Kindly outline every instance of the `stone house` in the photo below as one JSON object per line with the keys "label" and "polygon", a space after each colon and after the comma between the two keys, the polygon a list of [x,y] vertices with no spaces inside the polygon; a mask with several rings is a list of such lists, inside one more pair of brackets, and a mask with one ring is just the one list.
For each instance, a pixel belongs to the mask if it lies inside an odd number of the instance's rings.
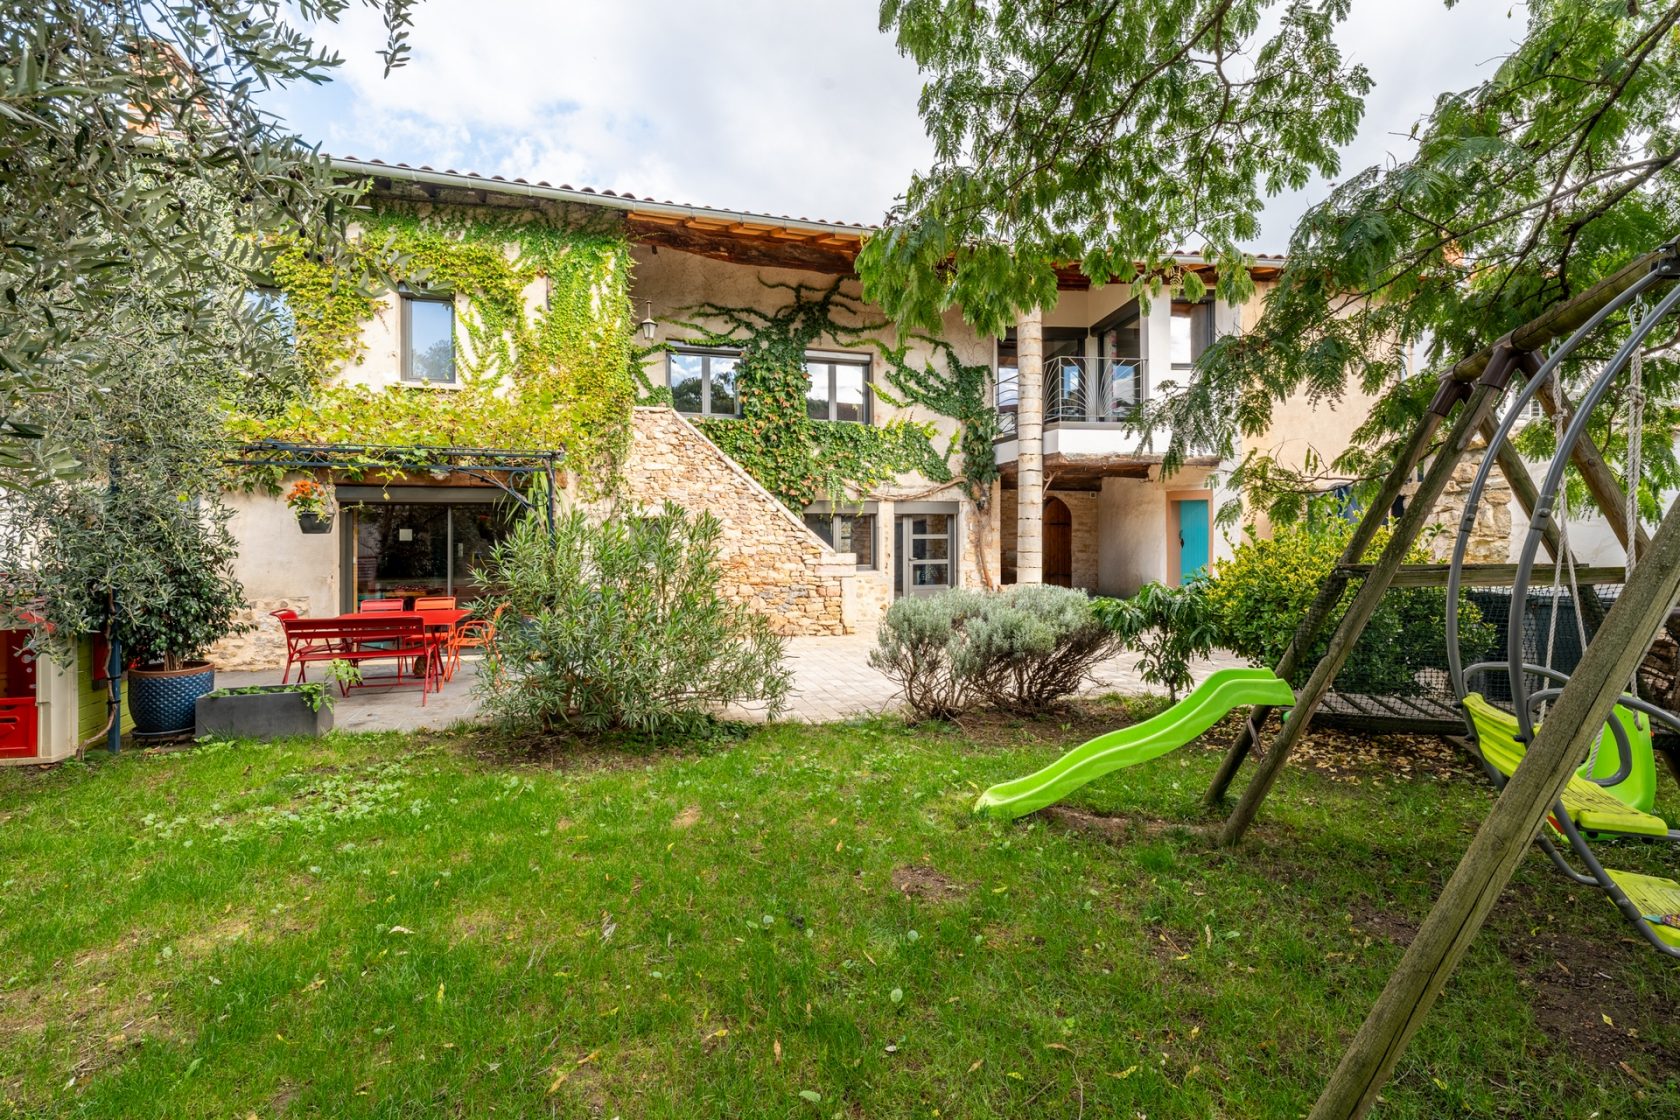
{"label": "stone house", "polygon": [[[1220,461],[1204,457],[1163,478],[1160,457],[1123,425],[1128,411],[1176,376],[1181,381],[1211,339],[1252,322],[1281,260],[1262,257],[1253,272],[1262,294],[1242,306],[1156,297],[1147,307],[1126,284],[1097,285],[1065,269],[1056,304],[999,338],[981,336],[952,311],[937,340],[900,333],[862,300],[852,265],[869,227],[666,202],[630,195],[341,158],[342,173],[369,180],[374,198],[413,207],[584,216],[622,232],[633,256],[629,296],[642,328],[643,375],[669,404],[636,408],[624,482],[629,500],[648,505],[667,499],[720,515],[730,589],[791,635],[869,632],[897,596],[1038,580],[1105,594],[1128,594],[1152,579],[1175,584],[1231,551],[1231,534],[1218,526]],[[921,424],[954,467],[959,422],[888,388],[885,352],[917,366],[951,357],[984,368],[1001,432],[994,448],[999,477],[982,490],[910,470],[861,492],[789,510],[706,435],[707,420],[733,416],[742,406],[733,384],[739,349],[701,344],[719,325],[707,306],[776,312],[800,289],[819,292],[837,284],[844,337],[818,337],[805,352],[809,416],[833,424]],[[416,476],[394,482],[339,480],[340,514],[329,533],[304,535],[282,502],[263,494],[233,494],[234,532],[243,544],[238,568],[258,630],[218,651],[218,662],[229,668],[275,664],[281,645],[269,611],[336,614],[367,598],[407,591],[474,596],[473,567],[509,521],[504,492],[480,478]],[[432,293],[392,292],[380,299],[361,329],[359,358],[336,377],[372,389],[448,390],[463,346],[459,301]],[[1339,454],[1369,402],[1352,394],[1335,408],[1286,401],[1262,446],[1286,461]],[[523,295],[532,305],[544,299],[539,281]]]}

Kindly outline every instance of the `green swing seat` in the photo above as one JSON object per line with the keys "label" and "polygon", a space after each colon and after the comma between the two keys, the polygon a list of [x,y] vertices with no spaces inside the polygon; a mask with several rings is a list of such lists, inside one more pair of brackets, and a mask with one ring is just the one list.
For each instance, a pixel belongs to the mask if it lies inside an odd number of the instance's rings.
{"label": "green swing seat", "polygon": [[[1673,832],[1662,818],[1626,804],[1605,789],[1575,774],[1570,777],[1559,803],[1579,831],[1586,833],[1680,840],[1680,833]],[[1655,936],[1667,944],[1680,949],[1680,927],[1670,924],[1680,912],[1680,883],[1668,879],[1606,868],[1605,872],[1640,911]],[[1476,733],[1477,748],[1485,761],[1506,778],[1513,775],[1527,751],[1516,738],[1519,728],[1514,716],[1490,704],[1478,693],[1469,693],[1462,702]],[[1555,819],[1548,819],[1548,825],[1560,838],[1563,834]]]}

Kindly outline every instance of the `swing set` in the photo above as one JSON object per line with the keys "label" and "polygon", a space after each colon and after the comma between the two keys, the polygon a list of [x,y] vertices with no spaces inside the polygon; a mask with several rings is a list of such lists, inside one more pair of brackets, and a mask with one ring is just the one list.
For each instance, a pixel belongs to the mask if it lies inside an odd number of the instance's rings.
{"label": "swing set", "polygon": [[[1455,366],[1406,442],[1274,672],[1293,681],[1310,651],[1324,649],[1221,832],[1226,845],[1240,841],[1386,592],[1395,582],[1454,470],[1479,440],[1486,448],[1462,513],[1447,574],[1446,617],[1448,673],[1475,751],[1500,794],[1311,1112],[1311,1120],[1352,1120],[1365,1114],[1533,840],[1572,881],[1604,893],[1655,952],[1680,960],[1680,881],[1605,868],[1590,842],[1611,837],[1680,842],[1680,832],[1653,812],[1656,775],[1653,727],[1680,732],[1680,717],[1640,698],[1637,670],[1680,595],[1680,500],[1666,512],[1654,537],[1645,535],[1638,512],[1644,415],[1643,357],[1647,341],[1680,303],[1680,241],[1650,253]],[[1505,657],[1465,662],[1460,597],[1468,568],[1465,559],[1479,505],[1496,466],[1530,521],[1512,579]],[[1566,476],[1572,466],[1625,551],[1622,591],[1606,609],[1596,587],[1583,581],[1570,547]],[[1573,406],[1565,396],[1559,369],[1584,342],[1617,315],[1626,323],[1627,337]],[[1625,494],[1588,431],[1589,422],[1625,371],[1627,380]],[[1552,418],[1557,450],[1537,487],[1510,436],[1535,399]],[[1256,707],[1223,760],[1203,800],[1220,806],[1273,708]],[[1550,559],[1550,592],[1539,661],[1531,660],[1523,622],[1542,547]],[[1426,457],[1430,462],[1377,561],[1362,566],[1363,553]],[[1554,664],[1564,602],[1568,601],[1581,656],[1567,672]],[[1360,583],[1322,648],[1320,642],[1354,580]],[[1518,390],[1501,417],[1498,408],[1515,378]]]}

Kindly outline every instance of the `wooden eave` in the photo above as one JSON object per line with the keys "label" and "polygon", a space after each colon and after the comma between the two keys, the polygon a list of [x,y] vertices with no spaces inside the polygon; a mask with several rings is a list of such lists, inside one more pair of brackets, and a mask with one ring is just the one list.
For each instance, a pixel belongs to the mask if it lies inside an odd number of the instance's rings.
{"label": "wooden eave", "polygon": [[637,243],[699,255],[730,263],[761,267],[787,268],[845,276],[853,275],[856,255],[862,245],[863,230],[855,234],[829,229],[778,225],[771,222],[677,215],[632,209],[626,216],[628,234]]}

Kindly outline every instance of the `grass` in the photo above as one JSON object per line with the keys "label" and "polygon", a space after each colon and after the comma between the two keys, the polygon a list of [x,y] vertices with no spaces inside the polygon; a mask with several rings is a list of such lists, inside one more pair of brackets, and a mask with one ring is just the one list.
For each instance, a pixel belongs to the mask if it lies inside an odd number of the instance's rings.
{"label": "grass", "polygon": [[[334,1116],[1287,1117],[1304,1114],[1490,802],[1478,781],[1288,772],[1245,851],[1227,855],[1208,841],[1195,802],[1218,756],[1193,748],[1099,783],[1076,800],[1091,815],[997,825],[969,814],[977,788],[1043,763],[1080,730],[1040,724],[909,730],[884,721],[820,727],[778,726],[685,752],[518,763],[453,737],[337,736],[316,744],[214,745],[183,753],[136,752],[46,772],[0,771],[0,1115],[114,1117]],[[1680,1110],[1680,972],[1634,944],[1610,905],[1551,873],[1533,856],[1414,1043],[1384,1097],[1383,1117],[1664,1116]],[[1611,862],[1654,869],[1666,853],[1634,848]]]}

